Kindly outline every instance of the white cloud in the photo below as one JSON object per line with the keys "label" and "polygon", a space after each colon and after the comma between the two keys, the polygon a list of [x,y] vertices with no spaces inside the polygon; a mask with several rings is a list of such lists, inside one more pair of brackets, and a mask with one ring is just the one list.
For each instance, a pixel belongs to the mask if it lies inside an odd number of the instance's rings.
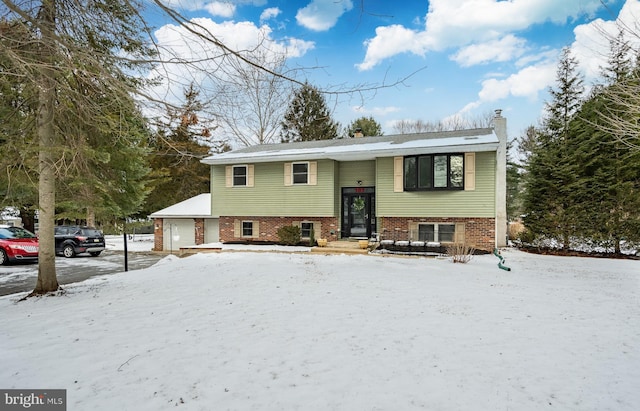
{"label": "white cloud", "polygon": [[367,50],[363,63],[355,65],[358,69],[364,71],[372,68],[380,62],[385,59],[404,52],[409,52],[419,55],[424,55],[429,47],[426,41],[423,40],[424,35],[418,32],[406,28],[400,25],[393,25],[389,26],[384,26],[376,28],[376,36],[365,43]]}
{"label": "white cloud", "polygon": [[482,88],[478,95],[481,102],[490,102],[505,98],[509,96],[522,97],[534,100],[538,98],[539,93],[552,84],[555,78],[557,62],[556,60],[549,60],[538,64],[526,67],[518,72],[500,80],[496,79],[489,79],[482,82]]}
{"label": "white cloud", "polygon": [[450,58],[463,67],[494,62],[499,62],[510,61],[523,55],[525,51],[526,40],[510,34],[502,38],[483,43],[470,45],[461,49]]}
{"label": "white cloud", "polygon": [[640,0],[627,0],[622,8],[616,21],[606,21],[599,19],[593,21],[587,24],[577,26],[574,30],[575,37],[575,41],[572,45],[572,50],[573,54],[579,61],[582,69],[587,79],[594,79],[600,76],[602,67],[606,67],[610,49],[609,40],[617,37],[621,27],[637,31],[634,36],[627,32],[626,38],[634,49],[640,49],[640,38],[637,37],[638,29],[637,22],[640,17]]}
{"label": "white cloud", "polygon": [[228,2],[221,2],[215,1],[205,5],[204,8],[207,11],[212,15],[227,18],[231,18],[235,14],[236,6]]}
{"label": "white cloud", "polygon": [[400,108],[394,106],[378,107],[366,108],[363,106],[353,106],[352,111],[359,114],[364,115],[381,116],[385,116],[391,113],[400,111]]}
{"label": "white cloud", "polygon": [[204,10],[215,16],[228,18],[233,16],[238,5],[251,5],[257,7],[263,6],[267,0],[229,0],[211,1],[213,2],[202,0],[163,0],[162,3],[169,7],[179,10],[187,10],[191,11]]}
{"label": "white cloud", "polygon": [[352,9],[353,5],[351,0],[313,0],[306,6],[298,10],[296,17],[298,24],[308,29],[316,31],[326,31],[335,25],[339,17],[346,12]]}
{"label": "white cloud", "polygon": [[264,22],[264,21],[277,17],[281,12],[280,8],[275,7],[264,9],[260,16],[260,22]]}
{"label": "white cloud", "polygon": [[[207,88],[210,72],[219,77],[226,70],[224,52],[212,44],[205,41],[181,26],[173,25],[165,25],[154,33],[161,52],[160,58],[164,61],[173,61],[179,64],[166,64],[158,67],[149,77],[159,77],[164,81],[151,92],[169,101],[183,98],[182,90],[192,82],[197,86]],[[285,55],[290,58],[301,56],[314,47],[314,43],[293,38],[277,41],[271,37],[271,29],[266,26],[259,27],[250,22],[229,22],[217,23],[208,18],[196,18],[191,20],[194,30],[209,33],[214,36],[232,50],[254,50],[258,48],[274,55]]]}
{"label": "white cloud", "polygon": [[[536,1],[526,0],[499,1],[494,0],[430,0],[424,31],[411,30],[399,25],[376,28],[376,37],[365,42],[367,49],[364,61],[357,66],[362,70],[370,69],[385,59],[398,54],[408,52],[422,56],[429,51],[440,51],[453,47],[462,47],[485,42],[494,42],[512,32],[525,29],[534,24],[549,22],[560,24],[584,14],[591,14],[603,5],[599,0],[540,0]],[[401,33],[405,43],[400,44],[392,38]],[[465,61],[470,61],[468,57]]]}
{"label": "white cloud", "polygon": [[519,97],[528,99],[534,101],[538,99],[540,92],[544,91],[554,82],[556,71],[558,53],[556,51],[555,55],[556,59],[549,59],[534,65],[529,66],[524,68],[518,72],[505,78],[492,78],[482,81],[482,87],[478,95],[478,100],[469,103],[457,113],[462,115],[471,112],[484,104],[493,102],[511,97]]}

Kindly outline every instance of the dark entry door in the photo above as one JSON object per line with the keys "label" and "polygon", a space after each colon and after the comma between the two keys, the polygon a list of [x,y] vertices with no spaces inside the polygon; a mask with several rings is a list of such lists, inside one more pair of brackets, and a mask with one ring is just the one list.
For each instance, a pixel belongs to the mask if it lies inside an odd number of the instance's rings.
{"label": "dark entry door", "polygon": [[342,237],[370,238],[375,229],[375,191],[373,187],[357,187],[353,188],[343,188],[342,203]]}

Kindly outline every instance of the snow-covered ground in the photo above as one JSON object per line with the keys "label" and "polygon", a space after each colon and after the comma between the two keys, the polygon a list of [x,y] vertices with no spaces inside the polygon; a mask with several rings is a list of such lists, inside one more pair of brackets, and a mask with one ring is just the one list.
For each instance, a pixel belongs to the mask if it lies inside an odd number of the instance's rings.
{"label": "snow-covered ground", "polygon": [[476,256],[468,265],[423,258],[238,252],[199,254],[184,258],[169,255],[151,268],[96,278],[66,287],[64,295],[16,301],[25,294],[0,298],[0,388],[67,388],[68,410],[414,410],[638,410],[640,396],[640,261],[531,255],[515,250],[504,250],[505,262],[513,271],[500,270],[494,255]]}
{"label": "snow-covered ground", "polygon": [[[310,247],[302,246],[296,247],[277,245],[266,245],[236,244],[209,243],[205,244],[192,246],[189,248],[218,248],[223,250],[250,251],[270,251],[293,252],[306,252],[310,251]],[[127,250],[133,252],[141,252],[152,251],[154,244],[153,234],[137,234],[127,239]],[[105,235],[106,248],[109,250],[117,250],[119,251],[124,249],[124,237],[119,235]]]}

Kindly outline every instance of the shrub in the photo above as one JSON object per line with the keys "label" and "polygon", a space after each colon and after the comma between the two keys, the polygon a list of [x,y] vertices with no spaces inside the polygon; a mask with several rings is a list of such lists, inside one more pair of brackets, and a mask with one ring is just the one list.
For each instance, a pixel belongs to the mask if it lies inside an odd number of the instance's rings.
{"label": "shrub", "polygon": [[452,257],[452,261],[455,263],[467,263],[472,259],[475,252],[474,248],[464,243],[453,243],[447,247],[447,254]]}
{"label": "shrub", "polygon": [[278,229],[277,234],[279,238],[280,243],[286,245],[297,245],[300,241],[301,238],[300,227],[296,226],[283,226]]}
{"label": "shrub", "polygon": [[533,244],[536,239],[536,235],[530,230],[526,228],[521,232],[520,232],[518,237],[516,238],[519,240],[524,244],[529,244],[529,245]]}
{"label": "shrub", "polygon": [[313,228],[311,228],[310,233],[309,242],[309,246],[313,247],[314,246],[316,245],[315,237],[315,233]]}
{"label": "shrub", "polygon": [[514,240],[519,239],[521,234],[525,231],[525,227],[522,222],[516,221],[512,222],[510,222],[508,226],[508,236],[509,240]]}

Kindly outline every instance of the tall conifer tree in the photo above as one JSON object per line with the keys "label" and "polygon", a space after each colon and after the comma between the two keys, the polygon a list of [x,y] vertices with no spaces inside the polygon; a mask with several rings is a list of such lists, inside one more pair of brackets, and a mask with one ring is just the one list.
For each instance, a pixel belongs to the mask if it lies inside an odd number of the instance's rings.
{"label": "tall conifer tree", "polygon": [[568,126],[580,107],[584,90],[582,75],[577,70],[578,62],[571,54],[569,49],[565,48],[562,52],[556,75],[556,88],[550,89],[551,100],[546,105],[546,117],[541,128],[537,134],[527,166],[526,191],[524,198],[525,223],[535,236],[555,239],[562,242],[563,249],[569,248],[573,228],[577,224],[574,212],[575,200],[573,191],[576,183],[576,165],[571,156],[575,141]]}
{"label": "tall conifer tree", "polygon": [[282,142],[290,142],[320,140],[336,139],[339,124],[332,119],[324,97],[317,89],[306,82],[301,88],[296,91],[285,115],[281,127],[281,138]]}

